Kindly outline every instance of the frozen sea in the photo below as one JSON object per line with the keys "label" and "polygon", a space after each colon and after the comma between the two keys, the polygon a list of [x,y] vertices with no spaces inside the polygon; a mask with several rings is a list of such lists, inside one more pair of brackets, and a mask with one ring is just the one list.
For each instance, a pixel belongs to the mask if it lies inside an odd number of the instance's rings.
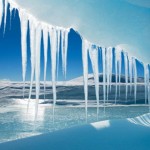
{"label": "frozen sea", "polygon": [[110,105],[105,108],[105,113],[103,107],[98,108],[100,111],[98,117],[97,114],[97,108],[93,106],[88,108],[88,115],[86,119],[85,110],[82,104],[77,106],[70,105],[60,106],[61,105],[57,106],[56,105],[54,117],[53,114],[53,110],[51,104],[39,104],[39,107],[38,116],[35,122],[35,120],[34,103],[31,103],[30,106],[28,113],[27,112],[27,100],[19,99],[10,99],[5,101],[5,103],[1,103],[0,108],[0,143],[4,142],[18,139],[28,137],[45,133],[52,132],[58,130],[72,127],[76,126],[85,125],[94,122],[105,120],[123,119],[127,118],[131,118],[139,116],[145,114],[149,112],[149,107],[144,105],[142,106],[133,106]]}

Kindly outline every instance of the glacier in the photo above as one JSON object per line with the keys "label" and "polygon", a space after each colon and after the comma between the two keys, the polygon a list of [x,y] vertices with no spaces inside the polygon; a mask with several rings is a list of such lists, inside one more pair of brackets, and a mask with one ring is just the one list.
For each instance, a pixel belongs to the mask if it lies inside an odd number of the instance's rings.
{"label": "glacier", "polygon": [[[62,58],[62,70],[65,81],[67,74],[67,59],[68,39],[68,35],[71,28],[65,28],[51,25],[46,23],[39,20],[33,16],[27,11],[11,0],[0,0],[0,26],[2,23],[3,17],[4,15],[4,35],[5,33],[7,17],[7,10],[9,5],[9,10],[11,15],[13,10],[18,11],[21,25],[21,30],[22,64],[22,77],[24,85],[23,86],[23,97],[24,95],[25,83],[26,79],[27,59],[27,32],[29,27],[30,33],[31,65],[31,79],[30,86],[28,108],[30,100],[32,91],[33,82],[35,79],[36,85],[36,101],[35,106],[36,114],[37,116],[40,90],[40,63],[41,39],[43,34],[44,44],[44,92],[46,87],[47,64],[48,58],[47,54],[49,50],[48,45],[48,40],[50,40],[51,66],[52,79],[53,101],[53,108],[54,110],[57,98],[57,85],[58,71],[59,69],[60,53]],[[88,106],[88,57],[91,63],[94,77],[96,99],[97,105],[97,114],[99,109],[99,73],[99,55],[101,50],[102,52],[103,80],[103,97],[104,107],[109,98],[109,94],[111,90],[112,77],[113,67],[114,62],[116,80],[115,87],[116,87],[115,96],[115,103],[120,97],[120,91],[121,78],[123,61],[124,59],[125,84],[126,82],[125,94],[126,100],[128,97],[128,87],[130,84],[130,91],[132,91],[132,86],[134,86],[134,100],[136,105],[137,91],[137,81],[138,75],[137,62],[141,62],[143,64],[144,72],[145,96],[145,103],[147,104],[150,100],[150,96],[149,73],[149,65],[142,62],[135,57],[130,55],[123,49],[119,46],[114,47],[103,47],[90,42],[84,37],[80,35],[82,40],[82,53],[83,71],[84,91],[85,103],[85,107],[86,113]],[[12,15],[9,16],[12,17]]]}

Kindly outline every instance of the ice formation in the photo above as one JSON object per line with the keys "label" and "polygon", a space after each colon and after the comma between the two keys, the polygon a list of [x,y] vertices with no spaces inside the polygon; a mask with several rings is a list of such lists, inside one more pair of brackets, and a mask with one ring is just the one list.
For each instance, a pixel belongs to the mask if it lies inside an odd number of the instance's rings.
{"label": "ice formation", "polygon": [[84,88],[85,99],[85,103],[86,117],[87,119],[87,110],[88,96],[88,57],[89,43],[87,40],[83,39],[82,42],[82,54],[83,68],[83,74]]}
{"label": "ice formation", "polygon": [[[7,10],[9,5],[10,17],[10,21],[11,19],[13,10],[18,11],[20,20],[21,28],[21,35],[22,57],[22,76],[24,84],[23,91],[24,93],[25,85],[26,74],[27,62],[27,38],[28,24],[29,26],[30,36],[31,70],[31,80],[29,96],[29,103],[32,93],[32,88],[33,82],[35,79],[36,87],[36,113],[38,110],[38,103],[40,92],[40,56],[42,35],[43,33],[44,53],[44,92],[46,87],[47,63],[48,55],[47,57],[48,49],[48,41],[50,38],[51,62],[52,83],[53,95],[53,106],[55,107],[56,102],[57,98],[56,89],[56,84],[58,75],[60,56],[61,53],[62,61],[62,69],[64,77],[66,80],[67,68],[67,61],[68,39],[68,35],[70,31],[70,28],[65,29],[65,28],[50,25],[46,23],[40,21],[19,6],[12,0],[0,0],[0,26],[4,21],[4,34],[6,29],[7,17]],[[130,93],[132,90],[132,83],[134,86],[134,99],[136,104],[137,82],[138,75],[137,68],[137,59],[131,56],[118,46],[114,48],[110,47],[106,48],[107,47],[100,47],[93,44],[88,41],[84,38],[82,38],[82,52],[83,72],[85,104],[85,108],[87,113],[88,101],[88,62],[88,56],[91,62],[94,76],[96,97],[97,103],[97,107],[99,107],[99,65],[98,61],[99,49],[103,50],[102,51],[103,78],[103,100],[105,105],[107,99],[108,103],[109,95],[111,88],[112,83],[113,61],[115,65],[114,67],[116,77],[115,78],[116,82],[115,101],[115,104],[120,97],[120,90],[122,70],[122,60],[124,56],[125,76],[125,81],[126,91],[125,89],[126,101],[128,97],[128,84],[130,85]],[[143,64],[144,68],[145,97],[145,103],[150,102],[149,73],[149,67],[147,64]],[[130,82],[128,83],[128,78],[130,79]]]}
{"label": "ice formation", "polygon": [[96,95],[97,105],[97,114],[99,114],[99,74],[98,59],[98,47],[94,45],[90,45],[89,50],[89,54],[92,66],[94,76],[95,86]]}

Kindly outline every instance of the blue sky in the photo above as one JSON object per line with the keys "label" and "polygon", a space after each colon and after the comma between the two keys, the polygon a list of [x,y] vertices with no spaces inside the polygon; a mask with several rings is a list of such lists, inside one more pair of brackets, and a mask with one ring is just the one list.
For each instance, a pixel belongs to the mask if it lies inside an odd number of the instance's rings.
{"label": "blue sky", "polygon": [[[119,45],[124,48],[130,53],[138,57],[145,62],[149,62],[150,50],[150,46],[149,42],[150,36],[150,1],[148,0],[85,0],[84,1],[78,0],[16,0],[22,7],[27,9],[28,11],[41,20],[49,23],[55,25],[66,27],[72,27],[80,33],[91,42],[98,44],[102,46],[114,46]],[[19,20],[17,16],[12,19],[11,27],[12,26],[10,31],[10,21],[8,16],[6,32],[3,36],[3,26],[1,27],[0,32],[0,79],[22,80],[21,69],[21,52],[20,33],[20,29]],[[68,70],[67,75],[69,79],[82,75],[81,45],[81,40],[79,36],[72,31],[69,35],[68,64]],[[30,58],[29,45],[28,47],[28,56],[27,80],[31,79],[30,78]],[[48,67],[48,80],[50,80],[50,72],[51,68],[49,62]],[[60,71],[60,80],[63,79],[61,73],[61,68]],[[41,53],[43,57],[43,46],[40,48],[42,49]],[[43,72],[43,62],[41,65],[42,71]],[[43,79],[43,73],[41,75],[41,79]],[[49,56],[50,59],[50,53]]]}

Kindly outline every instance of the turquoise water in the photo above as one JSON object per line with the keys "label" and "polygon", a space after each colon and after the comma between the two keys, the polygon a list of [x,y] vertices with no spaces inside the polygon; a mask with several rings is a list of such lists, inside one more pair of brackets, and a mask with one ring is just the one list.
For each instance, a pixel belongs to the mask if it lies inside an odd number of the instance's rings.
{"label": "turquoise water", "polygon": [[39,106],[39,110],[37,119],[35,122],[34,118],[35,114],[34,113],[34,106],[31,106],[28,113],[27,112],[26,104],[23,104],[16,100],[16,101],[10,104],[1,105],[0,108],[0,143],[4,142],[18,139],[35,135],[51,132],[62,129],[69,128],[75,126],[84,125],[93,122],[104,120],[120,119],[127,118],[131,118],[142,115],[149,112],[149,108],[146,106],[124,106],[106,107],[105,114],[103,108],[98,108],[101,110],[97,118],[96,108],[92,107],[88,108],[88,116],[86,120],[85,109],[82,107],[77,107],[57,106],[55,110],[55,114],[53,118],[53,113],[52,108],[51,106],[46,104],[46,105],[43,104]]}

